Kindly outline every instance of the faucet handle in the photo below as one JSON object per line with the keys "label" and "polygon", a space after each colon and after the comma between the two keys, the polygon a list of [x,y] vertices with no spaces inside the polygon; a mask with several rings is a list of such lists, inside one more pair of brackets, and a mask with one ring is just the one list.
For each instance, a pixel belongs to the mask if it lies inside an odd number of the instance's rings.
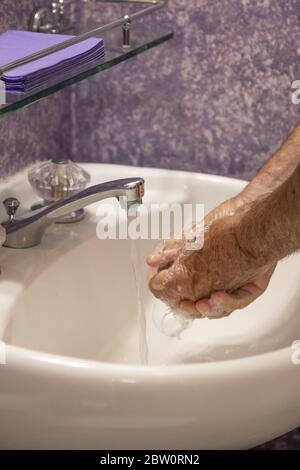
{"label": "faucet handle", "polygon": [[7,214],[8,215],[10,220],[14,220],[14,217],[20,205],[20,203],[18,199],[14,197],[9,197],[3,201]]}

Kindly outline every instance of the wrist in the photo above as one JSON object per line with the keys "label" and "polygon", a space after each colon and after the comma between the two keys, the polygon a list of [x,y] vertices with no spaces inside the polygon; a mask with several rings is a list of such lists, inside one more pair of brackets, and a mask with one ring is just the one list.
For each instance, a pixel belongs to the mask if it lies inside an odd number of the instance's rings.
{"label": "wrist", "polygon": [[272,235],[269,229],[269,218],[268,216],[271,210],[270,203],[270,197],[265,197],[249,203],[246,209],[241,216],[239,223],[236,224],[234,232],[237,243],[239,246],[241,251],[251,264],[253,267],[260,268],[278,261],[278,259],[273,251]]}
{"label": "wrist", "polygon": [[207,263],[210,269],[211,275],[214,280],[214,285],[220,290],[229,290],[236,287],[236,278],[240,279],[251,270],[257,268],[257,263],[240,242],[237,237],[237,232],[243,218],[243,212],[237,212],[232,216],[214,223],[211,227],[207,235],[207,239],[204,245],[203,254],[206,258]]}

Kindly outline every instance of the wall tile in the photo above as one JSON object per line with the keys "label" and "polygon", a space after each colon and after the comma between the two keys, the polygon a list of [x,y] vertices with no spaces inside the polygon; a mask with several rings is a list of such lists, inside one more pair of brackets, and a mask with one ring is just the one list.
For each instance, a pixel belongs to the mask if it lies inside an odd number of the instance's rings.
{"label": "wall tile", "polygon": [[[207,172],[246,178],[250,178],[261,164],[269,157],[299,118],[300,108],[291,103],[291,82],[300,77],[300,24],[298,0],[170,0],[167,14],[176,32],[176,37],[170,42],[118,66],[76,87],[76,103],[81,112],[77,115],[76,144],[76,158],[83,160],[123,163]],[[98,24],[106,18],[108,13],[117,17],[117,6],[106,8],[96,5],[86,10],[84,20],[86,24]]]}
{"label": "wall tile", "polygon": [[[66,90],[43,100],[17,112],[0,117],[0,177],[14,172],[39,159],[45,160],[61,154],[70,156],[71,150],[71,111],[70,90]],[[27,29],[30,12],[35,8],[45,4],[45,0],[1,0],[0,31],[16,28],[21,29]]]}

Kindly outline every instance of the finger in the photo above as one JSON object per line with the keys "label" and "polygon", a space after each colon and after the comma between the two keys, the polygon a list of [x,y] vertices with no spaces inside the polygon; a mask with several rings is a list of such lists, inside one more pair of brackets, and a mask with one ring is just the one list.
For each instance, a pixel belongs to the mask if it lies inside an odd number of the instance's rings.
{"label": "finger", "polygon": [[165,271],[161,271],[152,277],[149,282],[149,287],[154,296],[159,299],[168,304],[172,308],[177,308],[180,302],[180,296],[176,290],[176,280],[174,274],[167,270],[163,270]]}
{"label": "finger", "polygon": [[183,241],[182,239],[174,238],[169,238],[171,239],[164,240],[161,247],[162,251],[171,250],[169,249],[177,248],[181,245]]}
{"label": "finger", "polygon": [[163,270],[158,272],[149,282],[149,287],[155,297],[156,297],[163,301],[173,308],[174,307],[178,308],[180,301],[186,298],[185,291],[186,286],[189,286],[191,282],[187,273],[179,267],[173,264],[170,269]]}
{"label": "finger", "polygon": [[199,315],[200,315],[203,317],[209,317],[212,313],[212,307],[210,303],[210,299],[205,299],[207,298],[199,300],[195,303],[195,307]]}
{"label": "finger", "polygon": [[175,249],[168,249],[160,254],[156,254],[149,256],[146,260],[148,265],[151,266],[156,267],[160,269],[164,269],[165,267],[170,265],[174,260],[177,254],[177,250]]}
{"label": "finger", "polygon": [[171,287],[171,286],[174,282],[172,274],[169,270],[163,270],[154,275],[150,280],[150,284],[151,290],[158,292],[163,291]]}
{"label": "finger", "polygon": [[159,244],[154,251],[153,255],[150,255],[147,259],[147,263],[150,265],[155,265],[159,264],[161,257],[169,252],[175,251],[172,253],[177,253],[177,252],[179,248],[182,243],[182,240],[174,239],[168,239]]}
{"label": "finger", "polygon": [[148,283],[157,273],[157,269],[154,267],[149,267],[147,277],[148,279]]}
{"label": "finger", "polygon": [[202,316],[197,310],[194,302],[186,300],[185,300],[180,303],[179,308],[182,312],[192,317],[197,318],[202,318]]}
{"label": "finger", "polygon": [[162,256],[161,261],[159,264],[152,264],[148,263],[149,267],[148,272],[148,281],[161,271],[170,268],[172,265],[174,260],[172,254],[168,254],[167,256]]}
{"label": "finger", "polygon": [[184,312],[196,318],[201,318],[206,317],[212,319],[227,316],[235,310],[244,308],[246,307],[264,293],[264,292],[268,286],[270,279],[276,267],[274,263],[266,273],[255,281],[256,282],[249,283],[242,287],[231,293],[227,293],[223,291],[214,292],[209,299],[202,299],[195,302],[185,300],[181,302],[180,307]]}
{"label": "finger", "polygon": [[225,292],[216,292],[208,299],[202,299],[194,303],[189,301],[182,301],[179,307],[186,313],[197,318],[201,318],[205,317],[210,319],[214,319],[229,315],[233,311],[240,308],[243,308],[257,298],[248,293],[244,292],[240,289],[233,294],[229,294]]}
{"label": "finger", "polygon": [[235,310],[242,309],[246,307],[264,293],[270,281],[272,275],[275,269],[276,265],[273,265],[265,274],[257,279],[253,282],[247,284],[231,293],[228,293],[221,291],[216,292],[211,295],[209,302],[211,306],[211,310],[207,312],[206,316],[209,318],[219,318],[222,316],[227,316]]}
{"label": "finger", "polygon": [[262,290],[252,283],[250,283],[239,289],[231,293],[221,292],[216,292],[211,295],[209,302],[211,306],[211,310],[207,312],[206,316],[209,318],[219,318],[223,316],[227,316],[237,309],[242,309],[246,307],[255,300],[262,294]]}

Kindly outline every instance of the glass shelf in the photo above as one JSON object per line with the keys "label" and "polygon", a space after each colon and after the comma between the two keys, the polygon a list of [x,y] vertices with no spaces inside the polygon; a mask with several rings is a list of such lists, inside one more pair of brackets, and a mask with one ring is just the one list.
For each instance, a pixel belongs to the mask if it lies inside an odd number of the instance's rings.
{"label": "glass shelf", "polygon": [[[145,21],[145,9],[141,11],[141,2],[150,11],[159,8],[158,3],[164,3],[163,1],[151,0],[129,0],[130,6],[127,0],[89,0],[85,6],[90,8],[89,20],[82,25],[80,21],[75,23],[73,29],[62,34],[72,34],[74,39],[68,40],[78,42],[88,37],[100,37],[104,39],[105,57],[87,65],[73,69],[55,76],[40,87],[28,92],[12,92],[6,91],[5,98],[5,104],[0,104],[0,117],[8,113],[24,107],[67,87],[99,73],[152,48],[172,38],[173,34],[169,27],[159,21],[154,22]],[[123,48],[123,34],[124,14],[129,15],[132,20],[131,28],[130,47]],[[114,18],[111,18],[111,10],[105,17],[105,5],[110,3],[118,4],[114,10]],[[104,25],[99,27],[99,22],[93,18],[99,18],[99,10],[96,9],[101,6],[101,18]],[[79,6],[82,0],[65,0],[72,5]],[[34,60],[33,56],[24,58],[27,62]],[[61,48],[71,44],[64,43],[55,47]],[[15,63],[8,65],[11,69],[15,69]],[[51,50],[40,51],[44,55]],[[82,27],[86,32],[82,33]],[[147,13],[148,18],[152,16]],[[142,18],[141,22],[137,21]]]}
{"label": "glass shelf", "polygon": [[144,27],[137,28],[137,24],[133,29],[132,43],[130,49],[123,49],[122,44],[122,31],[118,28],[101,34],[105,44],[105,57],[101,60],[84,67],[57,76],[40,89],[35,89],[34,92],[27,93],[19,92],[6,92],[6,104],[0,106],[0,116],[26,106],[30,104],[91,76],[99,73],[152,48],[172,38],[173,32],[163,27],[151,27],[147,32]]}

